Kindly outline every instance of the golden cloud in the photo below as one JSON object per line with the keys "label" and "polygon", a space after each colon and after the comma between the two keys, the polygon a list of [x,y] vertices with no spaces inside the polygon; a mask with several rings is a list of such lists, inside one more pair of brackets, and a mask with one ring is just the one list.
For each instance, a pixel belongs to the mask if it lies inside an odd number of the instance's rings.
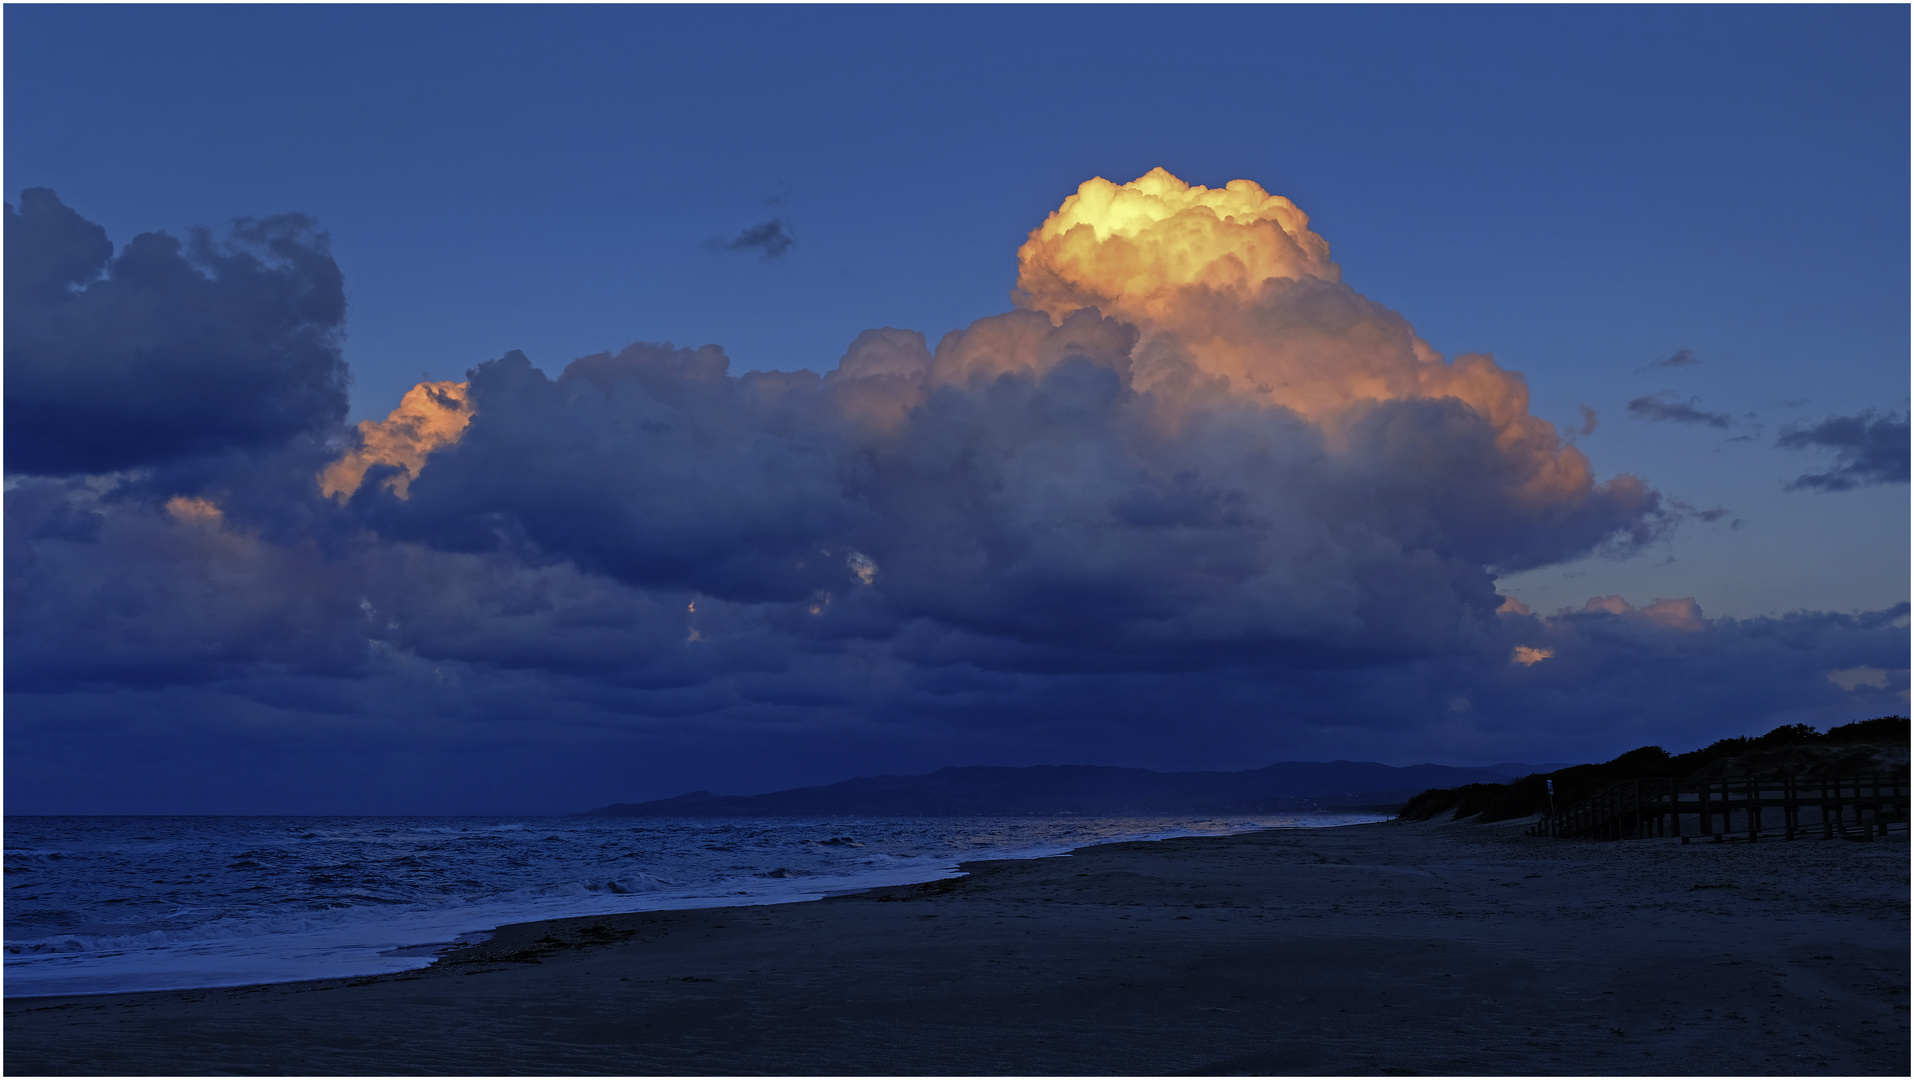
{"label": "golden cloud", "polygon": [[181,520],[219,521],[222,517],[222,512],[216,504],[203,498],[182,496],[177,496],[167,500],[166,509],[171,516]]}
{"label": "golden cloud", "polygon": [[1543,504],[1587,490],[1594,478],[1584,455],[1563,443],[1553,425],[1530,415],[1527,383],[1483,354],[1465,354],[1446,362],[1402,317],[1345,287],[1325,241],[1295,204],[1247,180],[1233,180],[1220,190],[1194,186],[1160,168],[1121,186],[1099,177],[1086,182],[1034,231],[1019,251],[1018,305],[1061,321],[1084,307],[1132,324],[1142,332],[1134,386],[1172,396],[1191,368],[1226,387],[1231,395],[1289,408],[1322,425],[1334,440],[1346,415],[1362,404],[1405,399],[1456,399],[1470,406],[1496,428],[1498,448],[1523,465],[1520,493]]}
{"label": "golden cloud", "polygon": [[[1691,597],[1656,600],[1649,604],[1637,607],[1618,595],[1590,598],[1580,610],[1583,613],[1605,612],[1611,614],[1631,617],[1656,624],[1668,629],[1692,632],[1705,629],[1706,621],[1696,600]],[[1574,609],[1564,608],[1557,615],[1573,614]]]}
{"label": "golden cloud", "polygon": [[1134,322],[1175,317],[1184,302],[1177,294],[1181,288],[1194,285],[1248,299],[1267,279],[1307,277],[1339,282],[1340,270],[1329,258],[1329,244],[1308,228],[1309,217],[1286,198],[1272,195],[1251,180],[1233,180],[1221,190],[1189,185],[1160,167],[1121,187],[1100,177],[1087,181],[1034,231],[1019,252],[1020,304],[1060,317],[1083,307],[1098,307],[1107,315]]}
{"label": "golden cloud", "polygon": [[458,381],[422,382],[409,390],[384,422],[362,421],[358,426],[361,445],[324,469],[319,478],[322,493],[329,497],[349,498],[360,486],[368,470],[377,465],[397,466],[401,471],[387,479],[386,487],[402,500],[408,497],[410,484],[434,450],[457,442],[469,424],[473,410],[467,394],[468,384]]}

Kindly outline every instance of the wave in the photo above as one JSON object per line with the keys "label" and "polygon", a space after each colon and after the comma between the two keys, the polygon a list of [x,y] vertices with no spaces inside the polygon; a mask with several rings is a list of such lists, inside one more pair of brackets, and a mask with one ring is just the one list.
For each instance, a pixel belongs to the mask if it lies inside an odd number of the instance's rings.
{"label": "wave", "polygon": [[427,964],[446,943],[512,922],[676,908],[779,903],[958,875],[962,860],[1056,856],[1095,843],[1374,820],[1374,817],[1225,819],[650,819],[642,823],[589,819],[10,819],[9,869],[23,872],[6,905],[6,995],[73,994],[220,986],[396,971]]}

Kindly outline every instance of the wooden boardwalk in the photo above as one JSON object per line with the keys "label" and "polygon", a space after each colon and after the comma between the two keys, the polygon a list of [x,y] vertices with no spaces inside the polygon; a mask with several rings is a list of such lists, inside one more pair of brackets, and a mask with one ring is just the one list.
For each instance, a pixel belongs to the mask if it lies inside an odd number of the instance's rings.
{"label": "wooden boardwalk", "polygon": [[1624,782],[1541,819],[1527,835],[1591,839],[1630,839],[1663,837],[1726,839],[1745,835],[1747,839],[1808,837],[1866,839],[1909,830],[1909,776],[1902,773],[1837,776],[1781,776],[1699,780],[1643,779]]}

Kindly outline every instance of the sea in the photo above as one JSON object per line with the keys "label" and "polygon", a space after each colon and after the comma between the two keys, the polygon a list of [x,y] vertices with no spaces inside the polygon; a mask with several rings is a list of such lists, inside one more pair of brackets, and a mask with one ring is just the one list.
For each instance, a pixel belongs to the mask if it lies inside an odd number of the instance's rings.
{"label": "sea", "polygon": [[389,973],[427,966],[450,947],[484,940],[495,927],[532,920],[670,909],[783,903],[960,875],[960,861],[1052,857],[1092,844],[1281,828],[1316,828],[1382,820],[1377,814],[1309,814],[1292,816],[1194,817],[818,818],[10,816],[5,819],[4,994],[9,997],[204,988]]}

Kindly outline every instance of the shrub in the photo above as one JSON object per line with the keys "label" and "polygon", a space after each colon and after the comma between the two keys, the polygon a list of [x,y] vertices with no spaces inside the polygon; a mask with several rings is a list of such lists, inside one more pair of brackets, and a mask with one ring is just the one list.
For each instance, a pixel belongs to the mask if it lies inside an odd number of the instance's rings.
{"label": "shrub", "polygon": [[1448,811],[1457,819],[1478,815],[1483,823],[1528,816],[1549,810],[1548,782],[1554,781],[1554,806],[1563,808],[1621,782],[1650,778],[1679,778],[1781,768],[1796,771],[1854,770],[1873,760],[1871,752],[1860,749],[1850,753],[1815,753],[1812,748],[1875,744],[1908,745],[1910,720],[1898,715],[1848,723],[1821,734],[1807,724],[1785,724],[1757,737],[1730,737],[1693,751],[1673,756],[1660,746],[1643,746],[1604,763],[1579,765],[1500,784],[1472,784],[1450,789],[1431,789],[1412,798],[1397,814],[1401,820],[1427,820]]}

